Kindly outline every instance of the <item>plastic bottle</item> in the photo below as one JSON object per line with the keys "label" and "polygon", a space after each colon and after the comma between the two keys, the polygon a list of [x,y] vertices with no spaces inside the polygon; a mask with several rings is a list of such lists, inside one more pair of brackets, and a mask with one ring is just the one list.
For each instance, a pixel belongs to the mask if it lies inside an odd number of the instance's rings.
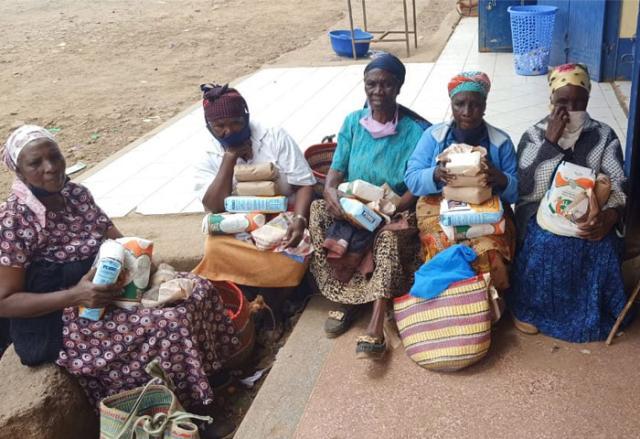
{"label": "plastic bottle", "polygon": [[[95,285],[110,285],[116,282],[122,269],[124,258],[124,247],[118,242],[111,240],[107,240],[101,246],[99,252],[98,259],[96,263],[96,272],[92,281]],[[101,318],[104,313],[104,308],[90,308],[80,307],[79,312],[79,317],[97,321]]]}

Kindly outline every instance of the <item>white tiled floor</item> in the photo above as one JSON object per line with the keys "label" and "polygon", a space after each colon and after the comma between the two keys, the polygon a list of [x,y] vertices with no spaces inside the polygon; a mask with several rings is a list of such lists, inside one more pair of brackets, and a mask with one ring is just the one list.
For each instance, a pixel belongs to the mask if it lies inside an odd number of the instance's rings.
{"label": "white tiled floor", "polygon": [[[199,107],[83,181],[90,188],[98,202],[111,217],[119,217],[134,211],[141,214],[164,214],[202,211],[202,206],[192,192],[191,169],[200,149],[209,141],[210,136],[204,125],[202,111]],[[398,101],[411,108],[433,123],[440,122],[450,117],[447,83],[453,75],[463,70],[482,70],[492,78],[492,89],[489,95],[486,120],[508,132],[516,144],[526,128],[548,113],[548,90],[545,76],[529,77],[518,76],[514,73],[511,53],[477,53],[477,19],[465,18],[459,24],[436,63],[407,64],[407,77]],[[266,125],[283,126],[293,137],[303,150],[326,135],[336,133],[347,114],[363,105],[365,98],[362,82],[363,65],[339,67],[272,68],[259,71],[235,85],[247,99],[253,118]],[[610,83],[594,84],[589,107],[592,116],[613,126],[623,143],[626,139],[626,118]]]}

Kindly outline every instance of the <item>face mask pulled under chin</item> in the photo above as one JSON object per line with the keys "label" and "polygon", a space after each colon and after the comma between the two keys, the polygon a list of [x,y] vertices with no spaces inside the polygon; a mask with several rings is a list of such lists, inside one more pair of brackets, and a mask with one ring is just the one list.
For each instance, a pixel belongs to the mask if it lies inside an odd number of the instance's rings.
{"label": "face mask pulled under chin", "polygon": [[581,129],[585,123],[587,118],[587,111],[569,111],[569,120],[565,128],[570,131],[575,131]]}
{"label": "face mask pulled under chin", "polygon": [[[43,197],[52,196],[60,193],[62,189],[59,191],[52,192],[32,185],[32,184],[27,183],[27,186],[34,196],[39,197]],[[70,180],[70,179],[67,175],[65,178],[65,182],[63,186],[67,184]]]}

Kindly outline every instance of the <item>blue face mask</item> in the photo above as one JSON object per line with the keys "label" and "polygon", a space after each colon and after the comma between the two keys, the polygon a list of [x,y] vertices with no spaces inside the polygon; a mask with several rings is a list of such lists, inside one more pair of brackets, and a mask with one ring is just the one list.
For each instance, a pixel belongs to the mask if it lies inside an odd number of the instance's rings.
{"label": "blue face mask", "polygon": [[[32,194],[38,198],[51,196],[54,195],[58,194],[62,191],[52,192],[48,191],[42,188],[37,187],[30,184],[27,184],[27,186],[32,193]],[[67,175],[65,179],[65,184],[70,181],[70,179]]]}
{"label": "blue face mask", "polygon": [[243,129],[237,133],[233,133],[229,135],[224,137],[217,137],[210,127],[207,122],[207,127],[213,136],[217,140],[220,142],[224,149],[234,148],[240,145],[250,138],[251,132],[249,122],[249,113],[244,116],[245,121],[245,125]]}

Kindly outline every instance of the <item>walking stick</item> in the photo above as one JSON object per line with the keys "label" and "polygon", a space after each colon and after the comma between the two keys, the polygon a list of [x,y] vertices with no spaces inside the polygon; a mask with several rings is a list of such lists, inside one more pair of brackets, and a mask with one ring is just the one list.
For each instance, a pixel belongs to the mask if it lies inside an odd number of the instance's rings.
{"label": "walking stick", "polygon": [[629,310],[633,304],[636,298],[640,292],[640,280],[629,298],[625,306],[618,317],[606,341],[606,345],[611,345],[612,342],[622,322],[626,316]]}

